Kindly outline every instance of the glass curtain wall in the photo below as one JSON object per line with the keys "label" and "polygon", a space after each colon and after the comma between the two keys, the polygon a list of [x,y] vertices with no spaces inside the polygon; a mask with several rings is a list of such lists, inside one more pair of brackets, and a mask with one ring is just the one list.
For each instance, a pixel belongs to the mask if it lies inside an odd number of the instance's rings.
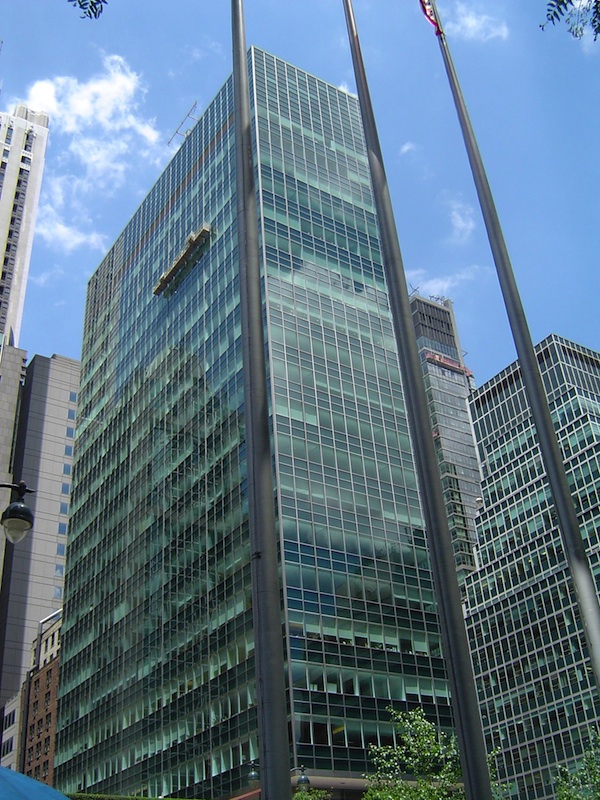
{"label": "glass curtain wall", "polygon": [[[206,110],[90,281],[84,337],[81,426],[78,434],[63,638],[57,784],[61,789],[189,797],[224,796],[244,786],[257,744],[235,213],[232,86],[229,80]],[[310,770],[364,773],[368,768],[368,743],[392,741],[387,705],[403,708],[424,705],[430,716],[448,727],[451,718],[436,612],[359,115],[356,98],[255,48],[249,54],[264,287],[278,536],[281,548],[282,612],[291,723],[290,767],[303,763]],[[162,272],[179,263],[161,294],[152,294]],[[196,246],[190,236],[205,223],[211,228],[208,240]]]}

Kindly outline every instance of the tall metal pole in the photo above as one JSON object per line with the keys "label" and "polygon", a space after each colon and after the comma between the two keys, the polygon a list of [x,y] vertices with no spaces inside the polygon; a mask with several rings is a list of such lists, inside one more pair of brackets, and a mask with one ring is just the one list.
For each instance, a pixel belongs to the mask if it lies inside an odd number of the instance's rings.
{"label": "tall metal pole", "polygon": [[243,0],[232,0],[232,24],[238,244],[245,408],[254,630],[261,789],[263,800],[284,800],[291,798],[290,755],[284,671],[282,623],[273,489],[274,485],[271,454],[258,236],[258,225],[253,162],[249,91]]}
{"label": "tall metal pole", "polygon": [[343,0],[370,167],[395,333],[399,354],[409,421],[413,441],[439,612],[444,640],[444,649],[448,668],[454,716],[459,744],[466,796],[471,800],[491,800],[492,794],[481,722],[448,523],[442,491],[440,474],[434,444],[405,275],[391,202],[351,1]]}
{"label": "tall metal pole", "polygon": [[538,440],[555,508],[567,560],[583,625],[596,684],[600,689],[600,608],[596,586],[589,564],[553,423],[530,333],[486,173],[434,0],[430,4],[438,35],[438,39],[460,124],[478,196],[519,361],[520,370],[537,432]]}

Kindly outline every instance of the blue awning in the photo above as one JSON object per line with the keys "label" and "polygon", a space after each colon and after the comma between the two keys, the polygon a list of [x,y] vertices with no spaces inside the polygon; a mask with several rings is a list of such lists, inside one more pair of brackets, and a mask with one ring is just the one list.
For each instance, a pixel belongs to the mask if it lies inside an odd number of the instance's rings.
{"label": "blue awning", "polygon": [[65,795],[46,785],[40,782],[15,771],[0,766],[0,797],[3,800],[68,800]]}

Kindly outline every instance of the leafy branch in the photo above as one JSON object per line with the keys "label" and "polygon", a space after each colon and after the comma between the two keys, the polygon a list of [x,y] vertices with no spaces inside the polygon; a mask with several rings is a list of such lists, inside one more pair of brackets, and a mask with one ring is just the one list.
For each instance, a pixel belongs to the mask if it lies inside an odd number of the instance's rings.
{"label": "leafy branch", "polygon": [[548,0],[546,12],[546,22],[540,27],[544,28],[549,22],[553,25],[565,22],[572,35],[576,38],[582,38],[587,28],[591,29],[595,40],[600,36],[600,0]]}
{"label": "leafy branch", "polygon": [[82,18],[96,19],[99,18],[108,0],[66,0],[72,5],[79,9],[82,13]]}

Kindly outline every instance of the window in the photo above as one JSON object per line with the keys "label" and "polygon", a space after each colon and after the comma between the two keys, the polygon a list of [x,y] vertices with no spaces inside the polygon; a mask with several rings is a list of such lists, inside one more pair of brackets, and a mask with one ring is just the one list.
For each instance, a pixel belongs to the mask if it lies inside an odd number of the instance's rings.
{"label": "window", "polygon": [[64,556],[66,548],[65,544],[61,543],[58,543],[56,553],[60,556]]}
{"label": "window", "polygon": [[68,483],[63,483],[61,487],[61,493],[64,494],[69,494],[70,490],[70,484]]}
{"label": "window", "polygon": [[64,502],[60,502],[60,513],[63,514],[68,514],[69,512],[69,507],[68,503]]}
{"label": "window", "polygon": [[77,402],[77,393],[73,391],[72,390],[69,394],[69,402]]}
{"label": "window", "polygon": [[14,725],[16,717],[16,710],[13,710],[5,714],[3,725],[3,730],[7,730],[10,726]]}
{"label": "window", "polygon": [[63,467],[63,474],[66,475],[71,475],[72,467],[70,464],[64,464]]}
{"label": "window", "polygon": [[75,420],[76,416],[76,412],[75,409],[68,409],[68,415],[67,415],[69,420]]}
{"label": "window", "polygon": [[13,737],[11,737],[2,743],[2,748],[1,753],[2,757],[6,756],[13,751],[14,742]]}
{"label": "window", "polygon": [[67,427],[66,430],[66,434],[67,438],[74,438],[74,428],[72,427]]}
{"label": "window", "polygon": [[72,456],[73,454],[73,446],[69,444],[66,444],[65,447],[65,455],[68,456]]}
{"label": "window", "polygon": [[61,535],[66,535],[67,533],[67,523],[62,522],[58,522],[58,534]]}

